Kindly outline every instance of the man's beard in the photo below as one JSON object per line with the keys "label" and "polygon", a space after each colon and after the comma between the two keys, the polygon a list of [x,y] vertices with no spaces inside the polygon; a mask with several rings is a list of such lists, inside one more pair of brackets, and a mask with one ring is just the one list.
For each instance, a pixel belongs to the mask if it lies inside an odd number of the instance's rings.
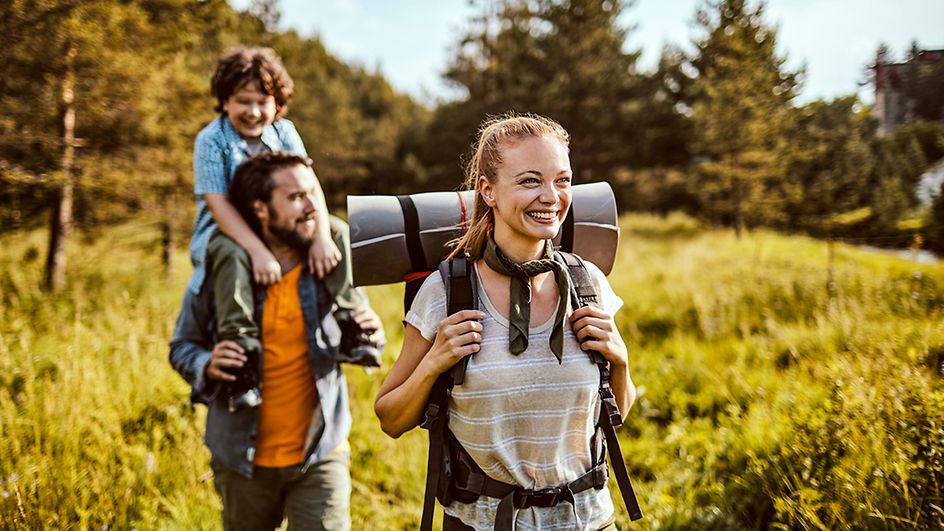
{"label": "man's beard", "polygon": [[[313,235],[309,236],[304,236],[292,228],[286,228],[281,226],[276,223],[270,223],[268,228],[270,233],[277,239],[284,244],[303,252],[307,252],[313,240]],[[270,219],[276,222],[280,221],[277,214],[270,205],[268,206]]]}

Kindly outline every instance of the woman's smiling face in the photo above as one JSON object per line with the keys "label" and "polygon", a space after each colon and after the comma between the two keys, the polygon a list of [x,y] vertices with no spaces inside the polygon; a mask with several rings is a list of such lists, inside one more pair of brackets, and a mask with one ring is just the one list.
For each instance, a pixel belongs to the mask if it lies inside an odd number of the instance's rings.
{"label": "woman's smiling face", "polygon": [[528,137],[505,144],[501,150],[501,161],[494,184],[482,175],[479,180],[479,190],[484,200],[494,210],[496,243],[508,254],[518,260],[535,258],[534,252],[540,253],[543,249],[543,242],[556,236],[567,214],[572,198],[572,172],[567,148],[556,138],[547,135],[539,137]]}

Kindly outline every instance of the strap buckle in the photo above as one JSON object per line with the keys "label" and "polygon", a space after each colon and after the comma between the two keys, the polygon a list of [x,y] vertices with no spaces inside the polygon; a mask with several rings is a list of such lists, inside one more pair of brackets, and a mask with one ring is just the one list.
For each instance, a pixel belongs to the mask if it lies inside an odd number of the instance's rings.
{"label": "strap buckle", "polygon": [[535,491],[533,490],[524,490],[515,492],[515,508],[540,507],[553,507],[567,498],[562,496],[565,490],[561,487],[555,487]]}
{"label": "strap buckle", "polygon": [[439,404],[434,403],[431,401],[427,406],[424,416],[424,418],[420,425],[421,428],[429,430],[434,426],[441,416],[441,409]]}
{"label": "strap buckle", "polygon": [[617,427],[621,426],[623,422],[622,415],[619,410],[616,400],[611,388],[608,383],[600,386],[599,391],[601,398],[602,404],[609,421],[612,426]]}

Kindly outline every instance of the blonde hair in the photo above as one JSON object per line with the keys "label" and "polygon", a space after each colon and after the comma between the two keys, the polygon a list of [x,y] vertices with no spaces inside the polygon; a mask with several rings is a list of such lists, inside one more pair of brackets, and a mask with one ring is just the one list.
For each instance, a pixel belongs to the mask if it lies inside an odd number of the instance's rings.
{"label": "blonde hair", "polygon": [[517,115],[512,112],[500,116],[488,118],[480,127],[473,153],[466,167],[465,190],[475,190],[473,212],[468,231],[459,238],[450,243],[456,246],[449,255],[449,259],[464,251],[473,261],[482,258],[487,240],[494,229],[494,214],[492,208],[486,204],[477,186],[480,176],[484,176],[491,184],[496,182],[498,169],[502,163],[502,150],[520,140],[532,137],[538,138],[546,136],[557,139],[564,147],[569,149],[570,136],[559,123],[543,116],[532,114]]}

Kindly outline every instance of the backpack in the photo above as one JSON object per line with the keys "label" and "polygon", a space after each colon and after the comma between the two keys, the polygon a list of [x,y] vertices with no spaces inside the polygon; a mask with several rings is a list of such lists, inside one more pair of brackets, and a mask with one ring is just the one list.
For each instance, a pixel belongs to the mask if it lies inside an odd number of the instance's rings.
{"label": "backpack", "polygon": [[[488,477],[474,462],[452,435],[447,426],[448,401],[452,388],[463,383],[469,356],[464,358],[452,368],[439,376],[430,393],[421,427],[428,430],[429,448],[423,510],[420,531],[431,531],[435,498],[445,507],[455,500],[468,504],[483,495],[500,499],[495,525],[496,531],[512,531],[514,524],[514,510],[533,506],[550,507],[565,502],[574,503],[574,494],[592,488],[600,489],[606,486],[608,475],[606,456],[607,452],[626,507],[632,521],[640,519],[642,514],[621,453],[615,430],[623,421],[610,385],[610,377],[605,358],[594,351],[590,355],[600,372],[599,392],[602,403],[601,411],[591,445],[593,467],[581,477],[565,485],[536,491],[501,482]],[[446,288],[447,316],[461,310],[478,308],[478,301],[474,266],[462,255],[440,263],[439,270]],[[577,255],[559,251],[553,257],[566,265],[572,281],[571,300],[574,309],[599,302],[598,294],[584,263]],[[595,455],[598,445],[596,439],[601,430],[605,434],[600,457]]]}

